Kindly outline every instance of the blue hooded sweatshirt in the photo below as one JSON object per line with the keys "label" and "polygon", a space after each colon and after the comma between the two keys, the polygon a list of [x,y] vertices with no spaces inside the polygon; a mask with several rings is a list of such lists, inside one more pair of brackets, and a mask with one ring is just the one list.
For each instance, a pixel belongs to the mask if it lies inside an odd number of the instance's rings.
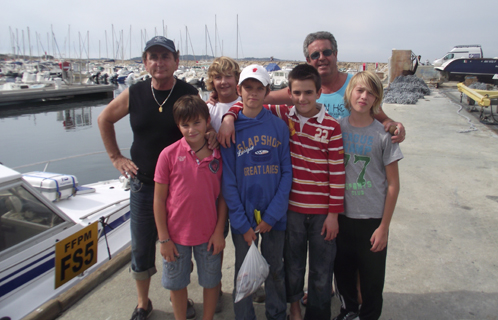
{"label": "blue hooded sweatshirt", "polygon": [[288,201],[292,183],[292,168],[289,143],[289,132],[288,127],[283,120],[272,115],[270,111],[264,109],[254,118],[248,118],[240,112],[235,123],[236,143],[229,148],[220,148],[223,159],[222,191],[228,207],[231,226],[233,234],[245,234],[251,227],[255,229],[257,225],[254,215],[254,209],[260,210],[263,221],[272,226],[272,230],[278,230],[282,231],[286,229]]}

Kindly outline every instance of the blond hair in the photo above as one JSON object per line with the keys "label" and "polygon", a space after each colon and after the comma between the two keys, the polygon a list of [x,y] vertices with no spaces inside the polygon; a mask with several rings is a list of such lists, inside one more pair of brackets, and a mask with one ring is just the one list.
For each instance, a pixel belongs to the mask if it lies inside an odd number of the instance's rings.
{"label": "blond hair", "polygon": [[235,78],[235,83],[238,83],[241,70],[237,62],[229,57],[222,56],[222,57],[217,58],[213,61],[208,70],[208,78],[206,82],[207,90],[212,91],[210,90],[215,90],[213,83],[214,77],[218,75],[224,75],[232,73]]}
{"label": "blond hair", "polygon": [[354,89],[357,85],[364,85],[370,93],[374,95],[376,99],[375,100],[371,109],[370,114],[373,115],[378,113],[383,99],[383,87],[379,77],[375,74],[369,71],[362,71],[353,76],[350,81],[345,91],[344,98],[344,103],[347,110],[351,111],[351,96]]}

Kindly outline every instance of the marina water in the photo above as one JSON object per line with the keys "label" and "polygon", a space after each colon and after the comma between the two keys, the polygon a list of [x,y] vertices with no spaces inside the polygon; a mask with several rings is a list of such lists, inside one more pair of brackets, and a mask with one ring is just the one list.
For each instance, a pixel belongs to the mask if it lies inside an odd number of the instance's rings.
{"label": "marina water", "polygon": [[[105,180],[118,178],[120,174],[113,166],[105,150],[98,127],[97,119],[99,115],[111,99],[101,100],[64,100],[53,102],[37,103],[0,107],[0,162],[9,167],[22,173],[33,171],[43,171],[48,163],[47,172],[70,174],[77,176],[80,185]],[[129,151],[132,141],[132,135],[128,115],[115,125],[117,141],[123,155],[129,157]],[[114,93],[115,96],[125,89],[125,85],[120,85]]]}

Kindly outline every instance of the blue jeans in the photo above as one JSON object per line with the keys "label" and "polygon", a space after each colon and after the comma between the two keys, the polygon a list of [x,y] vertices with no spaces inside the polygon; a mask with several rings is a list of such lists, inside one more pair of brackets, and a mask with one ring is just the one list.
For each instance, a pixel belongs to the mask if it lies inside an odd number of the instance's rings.
{"label": "blue jeans", "polygon": [[[286,314],[285,283],[285,278],[283,260],[283,251],[285,239],[285,231],[280,231],[272,230],[261,235],[261,253],[270,266],[270,271],[265,283],[266,299],[265,304],[266,312],[265,310],[266,318],[270,320],[286,320]],[[248,251],[249,247],[242,234],[234,234],[232,231],[232,237],[235,248],[235,253],[236,257],[235,264],[234,288],[236,289],[236,281],[239,270]],[[252,296],[249,296],[234,304],[235,320],[255,320],[256,316],[254,310]],[[259,241],[259,235],[257,235],[256,246]],[[233,295],[234,299],[236,295],[235,289]]]}
{"label": "blue jeans", "polygon": [[291,303],[297,301],[302,298],[304,294],[303,289],[305,281],[307,250],[309,244],[309,265],[308,288],[308,297],[304,319],[320,319],[329,320],[331,317],[331,298],[332,284],[333,264],[336,253],[336,246],[335,239],[331,241],[324,241],[325,235],[320,234],[327,215],[307,214],[303,214],[288,210],[287,216],[287,228],[286,232],[284,253],[287,296],[287,301]]}
{"label": "blue jeans", "polygon": [[132,277],[136,280],[144,280],[148,279],[157,272],[155,265],[155,256],[157,235],[157,231],[155,222],[153,209],[154,189],[154,185],[146,185],[136,178],[133,178],[130,183],[130,211],[131,215],[130,222],[132,252],[131,253],[131,269]]}

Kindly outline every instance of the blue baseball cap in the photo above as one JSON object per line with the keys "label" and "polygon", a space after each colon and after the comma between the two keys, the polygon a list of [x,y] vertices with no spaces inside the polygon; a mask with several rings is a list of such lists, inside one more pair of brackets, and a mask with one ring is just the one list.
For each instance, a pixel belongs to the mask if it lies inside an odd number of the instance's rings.
{"label": "blue baseball cap", "polygon": [[156,36],[147,42],[145,47],[144,52],[154,46],[161,46],[174,53],[176,52],[175,46],[173,41],[162,36]]}

